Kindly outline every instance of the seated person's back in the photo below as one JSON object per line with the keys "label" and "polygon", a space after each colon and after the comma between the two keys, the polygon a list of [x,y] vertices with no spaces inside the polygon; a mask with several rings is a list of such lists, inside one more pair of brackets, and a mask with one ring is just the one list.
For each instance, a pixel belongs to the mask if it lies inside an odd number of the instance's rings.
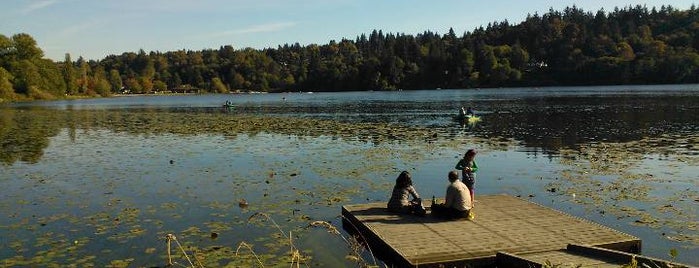
{"label": "seated person's back", "polygon": [[459,180],[458,173],[455,171],[450,171],[448,175],[448,179],[450,183],[447,188],[444,204],[434,204],[432,207],[432,214],[439,217],[450,218],[467,218],[472,205],[469,191],[465,184]]}
{"label": "seated person's back", "polygon": [[[388,209],[393,212],[404,213],[409,213],[424,214],[425,212],[422,206],[420,197],[412,183],[411,174],[403,170],[396,180],[396,183],[392,191],[392,194],[387,205]],[[412,196],[414,200],[408,200]]]}

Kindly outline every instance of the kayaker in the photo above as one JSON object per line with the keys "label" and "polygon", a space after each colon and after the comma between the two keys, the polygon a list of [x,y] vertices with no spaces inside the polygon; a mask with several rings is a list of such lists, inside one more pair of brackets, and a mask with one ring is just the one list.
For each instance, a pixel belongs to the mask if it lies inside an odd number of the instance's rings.
{"label": "kayaker", "polygon": [[472,108],[470,107],[468,107],[465,113],[467,115],[471,116],[475,116],[475,114]]}

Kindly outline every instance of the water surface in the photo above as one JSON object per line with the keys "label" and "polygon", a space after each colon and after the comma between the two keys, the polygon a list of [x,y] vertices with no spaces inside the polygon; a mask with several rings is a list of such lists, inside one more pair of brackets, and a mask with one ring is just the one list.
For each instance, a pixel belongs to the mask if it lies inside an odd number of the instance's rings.
{"label": "water surface", "polygon": [[[266,266],[286,265],[295,258],[289,253],[289,237],[308,266],[353,266],[353,247],[345,241],[347,233],[334,234],[309,224],[321,221],[341,229],[340,206],[347,203],[386,201],[398,172],[409,169],[422,196],[443,195],[447,173],[469,147],[478,150],[479,171],[476,194],[512,194],[641,237],[644,255],[668,259],[676,249],[678,261],[696,265],[699,242],[698,221],[699,185],[699,89],[697,85],[539,88],[378,92],[249,94],[114,97],[103,99],[23,103],[0,107],[1,144],[0,209],[7,217],[0,219],[0,235],[6,243],[0,246],[0,258],[5,266],[43,266],[51,264],[85,266],[163,266],[167,264],[166,235],[171,234],[207,267],[226,265],[249,266],[262,262]],[[483,120],[474,124],[464,124],[451,119],[460,106],[472,106]],[[226,99],[235,103],[233,110],[220,107]],[[173,258],[184,264],[187,259],[173,250]],[[360,256],[373,263],[367,251]],[[243,198],[248,206],[239,206]]]}

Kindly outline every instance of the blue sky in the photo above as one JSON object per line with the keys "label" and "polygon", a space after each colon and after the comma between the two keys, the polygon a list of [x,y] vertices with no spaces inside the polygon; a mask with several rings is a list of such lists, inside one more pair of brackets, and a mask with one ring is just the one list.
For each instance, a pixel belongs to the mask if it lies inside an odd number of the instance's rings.
{"label": "blue sky", "polygon": [[631,5],[644,5],[648,7],[667,5],[680,9],[688,9],[694,2],[689,0],[655,1],[589,0],[582,1],[504,0],[477,1],[467,0],[373,0],[1,0],[0,17],[0,33],[9,37],[17,33],[27,33],[34,37],[48,58],[62,62],[66,53],[70,53],[73,60],[81,56],[87,59],[99,60],[111,54],[120,54],[124,52],[151,51],[160,51],[216,49],[223,45],[231,45],[237,49],[248,47],[259,49],[298,42],[302,45],[327,43],[331,40],[352,39],[363,33],[369,33],[374,29],[392,33],[417,34],[427,30],[443,34],[452,26],[458,36],[479,26],[485,26],[490,22],[507,20],[511,23],[519,23],[529,14],[546,12],[551,8],[558,10],[575,5],[587,11],[595,12],[601,9],[607,11]]}

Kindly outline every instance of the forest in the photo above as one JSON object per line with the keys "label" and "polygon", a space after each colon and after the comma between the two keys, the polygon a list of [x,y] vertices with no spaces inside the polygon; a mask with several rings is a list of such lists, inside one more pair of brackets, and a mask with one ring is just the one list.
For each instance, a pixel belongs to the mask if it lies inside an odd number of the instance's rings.
{"label": "forest", "polygon": [[606,11],[588,12],[574,6],[560,11],[550,9],[546,14],[530,14],[519,25],[504,21],[490,23],[459,35],[452,30],[442,35],[429,31],[413,35],[401,33],[386,33],[378,29],[353,39],[331,40],[326,44],[286,44],[267,49],[237,48],[224,44],[217,49],[194,50],[125,52],[120,55],[110,55],[100,60],[72,59],[69,53],[61,63],[44,58],[43,52],[29,33],[18,33],[10,37],[0,34],[0,102],[9,101],[123,94],[146,94],[168,92],[220,93],[258,91],[267,92],[384,90],[532,86],[554,86],[699,83],[699,11],[693,6],[687,10],[679,10],[669,6],[660,7],[632,6]]}

